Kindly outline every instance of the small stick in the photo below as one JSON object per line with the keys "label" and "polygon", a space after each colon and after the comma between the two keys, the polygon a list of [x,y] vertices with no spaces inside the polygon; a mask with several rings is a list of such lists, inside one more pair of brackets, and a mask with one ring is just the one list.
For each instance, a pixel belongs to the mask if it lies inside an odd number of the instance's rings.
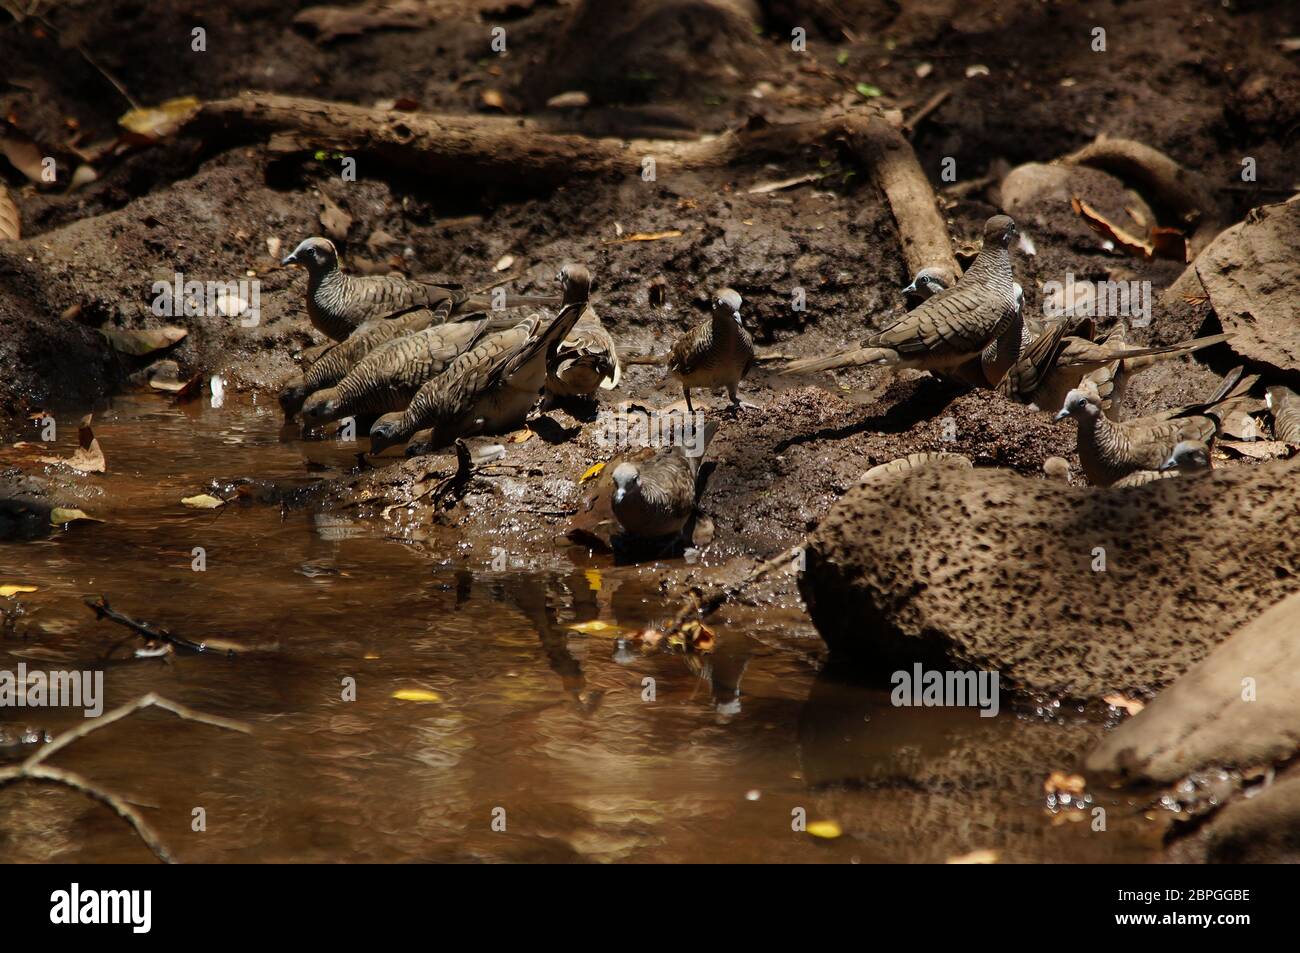
{"label": "small stick", "polygon": [[88,597],[82,601],[95,613],[97,618],[106,618],[135,632],[150,641],[169,643],[175,647],[201,654],[225,651],[226,657],[235,657],[236,651],[228,646],[220,648],[203,643],[195,642],[185,637],[176,635],[165,629],[135,620],[111,608],[105,596],[101,595],[97,601]]}

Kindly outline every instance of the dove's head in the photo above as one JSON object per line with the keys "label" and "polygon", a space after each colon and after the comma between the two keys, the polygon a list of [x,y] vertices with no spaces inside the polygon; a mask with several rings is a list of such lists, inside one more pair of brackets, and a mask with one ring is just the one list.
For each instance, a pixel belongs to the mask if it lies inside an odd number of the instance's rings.
{"label": "dove's head", "polygon": [[403,425],[404,414],[400,412],[394,412],[383,415],[373,424],[369,433],[371,455],[378,455],[388,448],[404,441],[405,437]]}
{"label": "dove's head", "polygon": [[723,288],[714,296],[712,307],[715,315],[731,318],[738,324],[743,324],[740,311],[742,300],[740,294],[730,288]]}
{"label": "dove's head", "polygon": [[307,268],[310,273],[317,274],[333,270],[338,267],[338,258],[336,249],[332,241],[323,237],[311,237],[303,241],[287,256],[282,260],[281,265],[299,264]]}
{"label": "dove's head", "polygon": [[302,407],[302,414],[304,425],[311,426],[322,424],[337,419],[341,411],[341,402],[336,388],[327,388],[309,395]]}
{"label": "dove's head", "polygon": [[279,401],[285,416],[286,420],[291,420],[300,410],[309,393],[308,385],[300,378],[283,387],[279,394]]}
{"label": "dove's head", "polygon": [[1015,223],[1011,217],[1006,215],[996,215],[987,220],[984,227],[983,238],[985,245],[995,245],[1005,248],[1009,246],[1019,233]]}
{"label": "dove's head", "polygon": [[639,468],[634,463],[626,461],[617,465],[611,476],[614,486],[612,497],[612,503],[616,506],[620,505],[630,496],[640,495],[641,488]]}
{"label": "dove's head", "polygon": [[1048,478],[1068,483],[1069,481],[1069,462],[1060,456],[1050,456],[1044,460],[1042,469],[1044,473]]}
{"label": "dove's head", "polygon": [[588,300],[590,289],[591,280],[589,271],[584,265],[569,263],[562,266],[559,271],[557,277],[563,293],[563,304],[568,305]]}
{"label": "dove's head", "polygon": [[1162,471],[1166,471],[1175,469],[1185,472],[1192,472],[1210,469],[1211,465],[1209,447],[1201,440],[1186,440],[1178,443],[1173,449],[1168,459],[1158,469]]}
{"label": "dove's head", "polygon": [[1076,389],[1071,391],[1067,394],[1062,408],[1056,415],[1054,419],[1060,421],[1068,417],[1074,417],[1079,420],[1095,417],[1101,412],[1101,408],[1094,398],[1084,391]]}
{"label": "dove's head", "polygon": [[901,290],[904,295],[914,294],[923,299],[927,299],[947,288],[939,269],[926,267],[920,270],[909,285]]}

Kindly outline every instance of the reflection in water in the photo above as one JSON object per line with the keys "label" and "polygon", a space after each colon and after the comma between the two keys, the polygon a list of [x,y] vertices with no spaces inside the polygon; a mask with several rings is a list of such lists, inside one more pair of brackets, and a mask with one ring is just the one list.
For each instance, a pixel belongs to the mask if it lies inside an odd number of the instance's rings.
{"label": "reflection in water", "polygon": [[[183,497],[244,478],[290,485],[316,478],[304,465],[304,444],[281,436],[277,411],[234,398],[219,410],[126,398],[95,421],[110,472],[84,480],[102,524],[80,526],[31,543],[0,543],[0,579],[39,587],[4,605],[24,611],[19,627],[0,630],[0,669],[29,666],[103,669],[109,707],[152,690],[200,710],[248,721],[252,735],[234,735],[153,713],[136,716],[62,752],[55,760],[132,799],[176,855],[186,861],[616,860],[792,862],[931,859],[990,845],[1022,859],[1112,859],[1122,845],[1052,828],[1042,809],[1041,782],[1048,770],[1068,765],[1092,729],[1039,725],[1006,713],[993,720],[923,709],[893,710],[884,691],[861,688],[832,667],[818,675],[807,661],[812,631],[798,612],[734,608],[717,620],[718,646],[711,655],[646,654],[637,640],[576,632],[569,626],[598,618],[626,630],[657,626],[672,613],[648,567],[558,557],[547,571],[496,571],[464,561],[453,532],[366,519],[351,509],[323,515],[253,503],[200,512],[178,505]],[[0,790],[0,860],[129,861],[151,859],[124,825],[101,807],[62,790],[25,787]],[[91,618],[80,599],[102,593],[120,610],[192,638],[218,636],[275,650],[239,658],[130,659],[121,631]],[[79,712],[0,708],[0,761],[11,761],[42,737],[79,723]],[[825,842],[791,830],[792,811],[840,820],[846,836]],[[346,446],[315,444],[306,449],[324,476],[355,465]],[[209,819],[205,833],[191,830],[192,811],[201,805]],[[437,701],[412,703],[393,695],[416,688]],[[191,570],[196,545],[206,552],[206,572]],[[505,831],[491,827],[495,809],[504,810]],[[356,680],[356,700],[344,699],[347,679]]]}

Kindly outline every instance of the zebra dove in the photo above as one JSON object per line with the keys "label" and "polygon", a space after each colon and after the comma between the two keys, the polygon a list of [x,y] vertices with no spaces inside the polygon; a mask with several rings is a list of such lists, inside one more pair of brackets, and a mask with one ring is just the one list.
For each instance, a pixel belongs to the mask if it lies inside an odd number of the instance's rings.
{"label": "zebra dove", "polygon": [[1129,474],[1114,483],[1113,487],[1126,487],[1143,485],[1157,480],[1175,477],[1183,473],[1199,472],[1212,468],[1209,446],[1203,440],[1185,440],[1178,443],[1173,449],[1168,459],[1156,470],[1139,470]]}
{"label": "zebra dove", "polygon": [[717,431],[717,421],[708,420],[701,430],[701,438],[691,450],[682,445],[659,448],[642,448],[625,455],[613,466],[611,477],[613,486],[611,506],[614,517],[627,535],[642,539],[657,539],[680,536],[695,511],[698,475],[703,456]]}
{"label": "zebra dove", "polygon": [[455,359],[475,345],[489,327],[489,319],[482,317],[476,320],[464,320],[438,325],[394,339],[375,349],[358,363],[337,385],[319,390],[309,396],[301,410],[305,426],[316,426],[345,417],[363,414],[382,414],[406,409],[419,388],[444,371]]}
{"label": "zebra dove", "polygon": [[1008,246],[1017,233],[1013,219],[999,214],[985,222],[981,252],[953,288],[940,291],[887,328],[866,338],[857,348],[826,357],[807,358],[790,362],[780,373],[791,374],[853,366],[878,365],[944,371],[949,371],[980,355],[984,348],[1007,332],[1018,314],[1015,283]]}
{"label": "zebra dove", "polygon": [[444,302],[437,311],[421,308],[390,320],[381,319],[369,322],[358,329],[344,341],[334,344],[322,354],[296,379],[282,389],[279,398],[286,420],[290,420],[298,413],[307,397],[316,391],[336,385],[360,361],[374,349],[406,334],[420,331],[432,324],[440,323],[446,319],[449,302]]}
{"label": "zebra dove", "polygon": [[[420,307],[436,308],[440,302],[450,302],[450,313],[466,310],[487,310],[493,306],[491,302],[470,293],[396,275],[372,276],[356,276],[344,274],[339,267],[337,251],[332,241],[321,237],[304,239],[281,264],[301,264],[308,270],[307,311],[312,325],[334,340],[343,341],[360,326],[371,320],[396,316]],[[554,303],[554,298],[530,296],[507,296],[497,303],[507,307]]]}
{"label": "zebra dove", "polygon": [[731,288],[723,288],[715,295],[709,320],[701,323],[680,337],[668,354],[667,365],[672,373],[681,383],[688,410],[693,413],[690,390],[696,387],[711,388],[726,387],[734,407],[741,402],[736,389],[755,363],[752,337],[744,327],[740,312],[742,301],[740,295]]}
{"label": "zebra dove", "polygon": [[1266,391],[1266,403],[1273,417],[1273,429],[1275,439],[1294,445],[1300,445],[1300,395],[1283,386],[1269,386]]}
{"label": "zebra dove", "polygon": [[566,264],[559,272],[565,306],[543,331],[541,318],[537,314],[508,330],[484,337],[478,344],[458,357],[442,374],[422,385],[404,412],[393,412],[380,417],[370,430],[371,454],[379,454],[392,445],[409,440],[417,431],[429,429],[428,443],[417,449],[436,449],[462,437],[482,433],[499,433],[521,425],[545,386],[547,359],[572,330],[586,306],[590,279],[586,267]]}
{"label": "zebra dove", "polygon": [[1199,440],[1211,445],[1221,426],[1221,419],[1213,413],[1216,406],[1247,391],[1258,380],[1254,376],[1242,380],[1242,368],[1238,367],[1226,376],[1213,397],[1204,403],[1166,411],[1152,416],[1114,423],[1104,414],[1096,397],[1078,389],[1070,391],[1056,420],[1074,417],[1078,425],[1078,449],[1081,466],[1089,482],[1094,485],[1109,486],[1138,470],[1159,471],[1182,441]]}
{"label": "zebra dove", "polygon": [[[1042,327],[1024,318],[1023,307],[1024,296],[1022,285],[1014,283],[1016,316],[1003,334],[987,345],[977,358],[972,358],[950,372],[951,376],[971,386],[983,388],[997,388],[1031,344],[1042,332]],[[948,288],[939,269],[923,268],[902,292],[905,296],[914,295],[923,301]]]}
{"label": "zebra dove", "polygon": [[593,307],[588,305],[570,334],[557,348],[553,358],[548,362],[547,393],[553,397],[592,397],[599,388],[609,390],[617,386],[621,378],[621,370],[617,348],[612,337],[604,327]]}

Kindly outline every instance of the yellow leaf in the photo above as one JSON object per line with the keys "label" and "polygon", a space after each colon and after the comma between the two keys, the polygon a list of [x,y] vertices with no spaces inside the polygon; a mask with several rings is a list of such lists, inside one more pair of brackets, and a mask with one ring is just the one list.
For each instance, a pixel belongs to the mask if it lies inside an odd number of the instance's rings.
{"label": "yellow leaf", "polygon": [[604,461],[594,464],[584,471],[580,478],[580,483],[584,483],[588,481],[601,473],[606,465]]}
{"label": "yellow leaf", "polygon": [[201,494],[191,497],[182,499],[181,503],[186,506],[192,508],[216,508],[225,505],[225,501],[207,494]]}
{"label": "yellow leaf", "polygon": [[842,827],[835,821],[829,820],[810,822],[807,826],[807,833],[813,836],[824,839],[835,839],[843,835]]}
{"label": "yellow leaf", "polygon": [[997,851],[989,849],[974,850],[968,854],[947,858],[946,864],[994,864],[998,862],[999,855]]}
{"label": "yellow leaf", "polygon": [[98,522],[104,522],[89,515],[79,509],[56,507],[50,512],[50,524],[57,526],[76,521],[83,520]]}
{"label": "yellow leaf", "polygon": [[570,624],[566,627],[585,635],[596,635],[613,636],[628,630],[621,626],[610,624],[600,620],[592,620],[587,622]]}
{"label": "yellow leaf", "polygon": [[173,134],[200,109],[200,100],[192,96],[186,96],[167,100],[156,107],[143,108],[131,110],[119,118],[119,124],[129,131],[151,139],[161,139]]}
{"label": "yellow leaf", "polygon": [[19,593],[32,592],[38,591],[38,587],[25,585],[10,584],[0,585],[0,597],[9,598]]}
{"label": "yellow leaf", "polygon": [[402,689],[393,693],[392,697],[398,700],[428,703],[442,701],[441,697],[436,693],[430,691],[415,689]]}
{"label": "yellow leaf", "polygon": [[1117,693],[1110,695],[1104,696],[1103,701],[1111,706],[1124,709],[1130,716],[1134,716],[1140,713],[1144,709],[1145,705],[1141,700],[1127,698],[1121,694]]}
{"label": "yellow leaf", "polygon": [[509,443],[520,444],[527,441],[536,435],[531,429],[523,429],[510,435],[509,439]]}
{"label": "yellow leaf", "polygon": [[599,570],[593,569],[586,569],[584,574],[592,591],[600,591],[602,588],[602,578]]}

